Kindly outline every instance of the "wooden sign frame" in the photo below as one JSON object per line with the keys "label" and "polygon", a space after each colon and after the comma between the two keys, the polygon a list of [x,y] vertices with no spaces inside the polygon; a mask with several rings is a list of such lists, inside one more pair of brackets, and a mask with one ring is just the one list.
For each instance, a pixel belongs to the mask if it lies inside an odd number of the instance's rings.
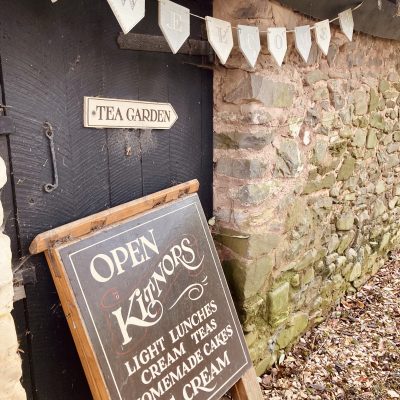
{"label": "wooden sign frame", "polygon": [[[32,243],[29,250],[32,255],[44,252],[70,329],[94,399],[99,400],[109,400],[110,398],[106,383],[93,347],[89,339],[89,335],[83,323],[83,319],[76,300],[60,255],[59,249],[67,243],[79,240],[90,233],[117,223],[157,207],[198,191],[199,185],[197,179],[176,186],[113,208],[109,209],[38,235]],[[262,400],[263,398],[254,368],[248,369],[231,390],[231,394],[234,400]]]}

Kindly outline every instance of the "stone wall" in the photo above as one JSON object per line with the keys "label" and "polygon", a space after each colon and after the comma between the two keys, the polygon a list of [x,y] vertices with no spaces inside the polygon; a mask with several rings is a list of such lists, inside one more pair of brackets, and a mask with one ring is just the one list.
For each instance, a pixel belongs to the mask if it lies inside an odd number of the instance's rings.
{"label": "stone wall", "polygon": [[[262,53],[254,70],[248,67],[244,58],[236,47],[225,67],[217,66],[215,70],[214,94],[215,166],[214,184],[216,224],[214,230],[224,268],[236,301],[250,351],[258,373],[262,373],[305,331],[321,320],[346,291],[354,291],[368,280],[383,265],[387,252],[400,244],[400,124],[399,119],[400,91],[399,62],[400,44],[355,33],[353,42],[349,42],[337,27],[333,27],[331,48],[326,58],[313,43],[309,64],[305,64],[295,50],[293,34],[288,34],[288,51],[283,67],[277,67],[266,47],[266,38],[262,37]],[[312,21],[274,3],[262,0],[232,1],[215,0],[214,15],[234,23],[256,24],[264,28],[284,25],[289,29]]]}
{"label": "stone wall", "polygon": [[[21,385],[20,380],[22,372],[21,369],[21,361],[18,352],[18,343],[15,328],[14,321],[10,313],[13,307],[13,278],[11,266],[11,256],[10,241],[8,237],[1,232],[4,215],[2,206],[0,201],[0,400],[19,400],[26,399],[26,395]],[[6,181],[6,169],[4,161],[0,157],[0,192]]]}

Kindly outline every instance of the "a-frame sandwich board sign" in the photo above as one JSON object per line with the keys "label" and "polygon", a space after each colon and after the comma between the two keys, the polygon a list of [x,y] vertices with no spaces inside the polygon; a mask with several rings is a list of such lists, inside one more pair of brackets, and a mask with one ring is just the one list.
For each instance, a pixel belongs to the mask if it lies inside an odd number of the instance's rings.
{"label": "a-frame sandwich board sign", "polygon": [[159,400],[217,400],[230,389],[235,400],[261,400],[262,396],[234,307],[198,196],[198,182],[193,180],[82,219],[41,234],[31,243],[30,250],[33,255],[44,251],[93,396],[94,400]]}

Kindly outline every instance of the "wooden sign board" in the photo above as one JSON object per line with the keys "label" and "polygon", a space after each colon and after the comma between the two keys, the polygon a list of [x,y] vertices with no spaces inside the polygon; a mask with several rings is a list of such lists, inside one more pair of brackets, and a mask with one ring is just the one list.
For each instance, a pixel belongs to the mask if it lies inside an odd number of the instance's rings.
{"label": "wooden sign board", "polygon": [[89,217],[38,236],[30,247],[33,254],[45,251],[58,292],[93,394],[94,399],[143,400],[209,400],[218,399],[233,386],[235,399],[262,399],[239,323],[198,196],[194,193],[199,186],[196,180]]}
{"label": "wooden sign board", "polygon": [[94,97],[84,97],[84,126],[92,128],[109,128],[154,129],[170,129],[174,124],[178,118],[177,114],[171,104],[167,103],[144,102],[131,100],[113,99]]}

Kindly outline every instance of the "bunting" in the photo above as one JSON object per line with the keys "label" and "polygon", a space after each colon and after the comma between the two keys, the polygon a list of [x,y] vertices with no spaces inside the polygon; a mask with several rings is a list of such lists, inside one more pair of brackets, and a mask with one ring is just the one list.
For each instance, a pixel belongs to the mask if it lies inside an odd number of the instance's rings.
{"label": "bunting", "polygon": [[[311,30],[314,30],[316,43],[324,55],[328,55],[331,38],[330,24],[338,20],[342,31],[349,41],[352,41],[354,28],[353,12],[364,4],[362,3],[352,9],[348,9],[338,14],[338,17],[331,20],[327,19],[316,23],[312,26],[308,25],[300,26],[290,30],[284,27],[271,27],[264,31],[259,30],[258,26],[240,25],[233,27],[227,21],[209,16],[203,17],[191,13],[189,9],[169,0],[159,0],[159,11],[158,20],[160,28],[174,54],[178,52],[181,47],[190,35],[190,16],[205,20],[208,41],[222,64],[226,63],[233,48],[233,30],[237,30],[237,37],[240,50],[248,63],[254,69],[261,49],[260,34],[267,34],[268,49],[277,65],[282,65],[287,52],[287,33],[294,33],[296,49],[304,62],[308,61],[312,43]],[[145,16],[145,0],[107,0],[113,11],[124,33],[128,32]]]}
{"label": "bunting", "polygon": [[230,23],[223,20],[207,16],[205,17],[208,40],[218,57],[221,63],[225,64],[230,54],[233,47],[233,39],[232,28]]}
{"label": "bunting", "polygon": [[339,13],[339,18],[340,26],[342,31],[348,39],[350,41],[352,41],[354,26],[354,24],[352,10],[350,9]]}
{"label": "bunting", "polygon": [[189,36],[190,34],[190,10],[187,8],[167,0],[159,0],[159,26],[173,53],[176,54]]}
{"label": "bunting", "polygon": [[287,51],[287,32],[285,27],[275,27],[273,28],[268,28],[267,35],[268,47],[269,51],[275,60],[278,66],[281,66]]}
{"label": "bunting", "polygon": [[237,29],[238,31],[238,41],[240,49],[250,66],[254,68],[256,64],[258,56],[261,50],[260,35],[258,27],[254,26],[238,25]]}
{"label": "bunting", "polygon": [[306,26],[295,27],[295,45],[297,50],[305,63],[307,64],[312,44],[311,31],[311,30],[309,25],[304,25]]}
{"label": "bunting", "polygon": [[128,33],[134,26],[144,18],[145,14],[145,0],[107,0],[113,12],[119,23],[124,34]]}
{"label": "bunting", "polygon": [[318,22],[314,25],[315,29],[315,34],[316,42],[318,46],[324,55],[328,54],[331,37],[329,20],[327,19],[322,21]]}

